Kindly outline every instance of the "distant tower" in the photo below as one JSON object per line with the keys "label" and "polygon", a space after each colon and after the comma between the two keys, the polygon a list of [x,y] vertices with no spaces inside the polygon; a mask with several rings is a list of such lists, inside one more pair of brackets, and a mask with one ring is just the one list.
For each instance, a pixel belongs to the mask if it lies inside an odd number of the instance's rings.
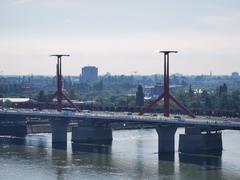
{"label": "distant tower", "polygon": [[82,82],[90,82],[97,81],[98,77],[98,68],[94,66],[85,66],[87,67],[83,67],[82,70]]}

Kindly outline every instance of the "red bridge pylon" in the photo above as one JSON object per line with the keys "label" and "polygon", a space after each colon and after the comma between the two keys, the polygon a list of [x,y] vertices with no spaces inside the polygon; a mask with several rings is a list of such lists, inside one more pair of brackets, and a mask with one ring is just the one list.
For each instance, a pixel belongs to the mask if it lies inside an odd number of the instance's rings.
{"label": "red bridge pylon", "polygon": [[177,53],[177,51],[161,51],[158,53],[163,53],[164,55],[164,91],[157,99],[153,101],[146,107],[145,107],[143,111],[138,114],[141,115],[142,115],[147,112],[163,98],[164,98],[164,109],[163,107],[164,112],[164,116],[165,116],[169,117],[170,113],[169,100],[170,99],[179,107],[190,116],[190,117],[195,118],[195,117],[190,110],[189,110],[183,105],[179,102],[178,101],[175,97],[170,94],[169,89],[169,54],[172,53]]}
{"label": "red bridge pylon", "polygon": [[57,100],[57,111],[59,111],[59,113],[62,109],[62,100],[63,98],[67,100],[69,104],[79,112],[80,112],[80,109],[65,95],[62,91],[62,66],[61,57],[66,56],[71,56],[69,55],[60,54],[57,54],[53,55],[49,55],[52,56],[56,56],[57,58],[56,70],[57,86],[57,90],[52,96],[48,98],[44,106],[45,106],[51,102],[56,96]]}

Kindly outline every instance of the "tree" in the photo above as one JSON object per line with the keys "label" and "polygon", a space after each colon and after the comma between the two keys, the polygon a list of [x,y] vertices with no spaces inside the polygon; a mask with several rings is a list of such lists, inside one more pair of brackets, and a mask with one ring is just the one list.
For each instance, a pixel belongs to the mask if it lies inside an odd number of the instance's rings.
{"label": "tree", "polygon": [[126,106],[126,100],[124,96],[119,96],[118,98],[117,96],[116,103],[119,107],[120,106]]}
{"label": "tree", "polygon": [[98,91],[102,91],[103,89],[103,81],[102,80],[98,82],[93,85],[94,90]]}
{"label": "tree", "polygon": [[202,98],[207,98],[209,95],[207,91],[208,90],[203,90],[202,95],[201,93]]}
{"label": "tree", "polygon": [[136,94],[136,106],[144,106],[144,96],[143,89],[141,85],[138,85],[137,91]]}
{"label": "tree", "polygon": [[206,108],[211,109],[212,107],[212,101],[210,97],[208,96],[206,96],[204,102],[205,100],[205,104],[204,104]]}
{"label": "tree", "polygon": [[72,99],[77,99],[77,96],[75,92],[74,88],[71,88],[68,92],[69,98]]}
{"label": "tree", "polygon": [[13,104],[10,100],[6,100],[4,103],[4,107],[7,107],[8,108],[13,106]]}
{"label": "tree", "polygon": [[226,95],[227,95],[227,93],[228,89],[226,84],[225,83],[219,87],[218,90],[218,96],[220,97]]}
{"label": "tree", "polygon": [[0,94],[0,98],[2,98],[0,101],[0,106],[3,106],[3,96],[4,95]]}
{"label": "tree", "polygon": [[46,96],[44,90],[40,90],[38,95],[37,100],[40,102],[44,102],[46,100]]}
{"label": "tree", "polygon": [[189,92],[188,92],[190,97],[193,97],[194,95],[194,89],[193,91],[191,84],[189,87]]}
{"label": "tree", "polygon": [[227,94],[227,89],[228,91],[227,85],[224,83],[222,87],[222,93]]}

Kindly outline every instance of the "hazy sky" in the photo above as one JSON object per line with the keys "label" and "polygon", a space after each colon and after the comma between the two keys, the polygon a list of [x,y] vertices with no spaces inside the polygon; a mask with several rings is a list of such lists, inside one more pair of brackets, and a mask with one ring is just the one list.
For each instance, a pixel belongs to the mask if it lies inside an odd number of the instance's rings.
{"label": "hazy sky", "polygon": [[98,66],[100,74],[108,72],[112,74],[131,74],[135,71],[139,74],[158,74],[163,72],[163,56],[156,53],[156,50],[179,50],[178,54],[171,55],[171,73],[194,74],[209,74],[211,70],[213,74],[229,74],[234,71],[240,72],[240,0],[234,0],[141,0],[0,0],[0,73],[5,74],[55,74],[55,59],[47,55],[58,53],[68,53],[72,56],[64,58],[64,66],[63,73],[70,75],[79,75],[81,67],[88,65]]}

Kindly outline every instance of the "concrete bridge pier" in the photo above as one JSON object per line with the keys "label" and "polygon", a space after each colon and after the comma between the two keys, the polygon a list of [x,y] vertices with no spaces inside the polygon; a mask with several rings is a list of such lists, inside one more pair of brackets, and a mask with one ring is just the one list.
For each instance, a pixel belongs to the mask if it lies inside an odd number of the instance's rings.
{"label": "concrete bridge pier", "polygon": [[177,129],[177,127],[173,126],[160,126],[156,128],[156,130],[158,134],[158,152],[159,154],[166,153],[174,153],[175,149],[175,133]]}
{"label": "concrete bridge pier", "polygon": [[181,134],[179,138],[179,152],[188,153],[217,153],[221,152],[223,148],[222,145],[222,133],[217,131],[217,130],[202,129],[196,128],[185,128],[185,134]]}
{"label": "concrete bridge pier", "polygon": [[52,141],[53,145],[55,143],[63,143],[61,144],[67,143],[67,130],[69,122],[69,120],[68,119],[54,118],[50,120],[51,127],[52,131]]}
{"label": "concrete bridge pier", "polygon": [[72,130],[72,142],[75,143],[81,143],[98,144],[111,145],[112,143],[113,138],[112,137],[112,130],[110,126],[106,124],[101,125],[87,124],[89,125],[83,124],[79,124],[78,127],[73,127]]}

